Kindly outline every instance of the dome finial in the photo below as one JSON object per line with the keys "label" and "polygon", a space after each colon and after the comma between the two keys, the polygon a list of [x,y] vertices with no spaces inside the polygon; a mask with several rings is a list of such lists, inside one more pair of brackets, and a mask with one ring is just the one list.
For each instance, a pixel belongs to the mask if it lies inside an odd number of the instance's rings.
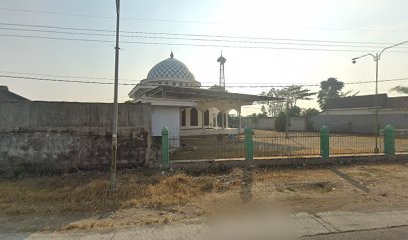
{"label": "dome finial", "polygon": [[174,58],[174,54],[173,53],[171,49],[171,51],[170,58]]}

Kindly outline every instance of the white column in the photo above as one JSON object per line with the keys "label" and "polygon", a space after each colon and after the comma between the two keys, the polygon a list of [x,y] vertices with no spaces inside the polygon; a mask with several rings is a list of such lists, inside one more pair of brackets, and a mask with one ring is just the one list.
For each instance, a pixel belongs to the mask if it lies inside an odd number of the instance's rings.
{"label": "white column", "polygon": [[241,133],[241,127],[242,129],[241,122],[241,105],[238,110],[239,124],[238,133]]}
{"label": "white column", "polygon": [[223,112],[221,112],[221,115],[222,119],[221,117],[222,122],[221,127],[222,125],[222,129],[226,128],[225,127],[224,121],[225,123],[224,118],[225,120],[225,113]]}

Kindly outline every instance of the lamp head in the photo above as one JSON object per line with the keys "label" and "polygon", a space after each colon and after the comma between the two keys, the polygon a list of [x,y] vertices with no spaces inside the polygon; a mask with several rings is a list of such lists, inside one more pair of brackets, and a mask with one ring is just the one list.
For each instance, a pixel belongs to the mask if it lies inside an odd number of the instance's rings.
{"label": "lamp head", "polygon": [[352,59],[352,63],[355,64],[356,63],[356,59]]}

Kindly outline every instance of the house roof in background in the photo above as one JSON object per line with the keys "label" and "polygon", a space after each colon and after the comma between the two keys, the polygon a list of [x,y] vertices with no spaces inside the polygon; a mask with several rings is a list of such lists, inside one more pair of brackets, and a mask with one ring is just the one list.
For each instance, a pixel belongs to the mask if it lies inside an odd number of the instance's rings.
{"label": "house roof in background", "polygon": [[[326,105],[326,109],[337,109],[360,108],[374,108],[376,105],[376,95],[362,95],[364,96],[343,97],[329,100]],[[404,96],[405,97],[388,97],[387,94],[378,94],[378,107],[383,108],[408,108],[408,97]]]}
{"label": "house roof in background", "polygon": [[7,86],[0,86],[0,101],[28,101],[30,100],[26,98],[14,93],[10,91],[9,91]]}
{"label": "house roof in background", "polygon": [[387,99],[387,102],[385,108],[408,108],[408,96],[404,96],[402,97],[392,97]]}

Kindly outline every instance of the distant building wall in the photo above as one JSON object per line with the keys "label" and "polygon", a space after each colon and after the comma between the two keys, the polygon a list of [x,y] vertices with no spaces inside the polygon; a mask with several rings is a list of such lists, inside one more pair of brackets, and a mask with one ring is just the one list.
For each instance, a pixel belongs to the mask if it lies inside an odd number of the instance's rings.
{"label": "distant building wall", "polygon": [[[275,123],[276,117],[256,118],[249,117],[245,117],[241,120],[243,128],[244,127],[250,127],[253,129],[271,130],[275,130]],[[305,131],[306,129],[306,123],[304,118],[300,117],[291,117],[290,120],[289,130],[292,131]]]}
{"label": "distant building wall", "polygon": [[[79,169],[93,169],[108,168],[111,160],[112,104],[96,103],[43,102],[0,102],[0,172],[40,171],[49,172],[66,172]],[[147,104],[120,104],[118,123],[119,127],[118,140],[118,166],[137,166],[149,163],[150,151],[151,106]]]}
{"label": "distant building wall", "polygon": [[244,117],[241,119],[241,123],[242,127],[250,127],[253,129],[273,130],[275,129],[275,125],[274,123],[276,118],[274,117],[256,118],[248,117]]}
{"label": "distant building wall", "polygon": [[[322,125],[326,125],[332,132],[357,133],[368,134],[375,134],[375,121],[374,114],[368,114],[366,115],[319,115],[312,118],[311,121],[313,125],[314,130],[318,130]],[[379,122],[380,128],[384,128],[386,124],[391,124],[397,129],[408,129],[408,114],[397,114],[379,113]]]}

